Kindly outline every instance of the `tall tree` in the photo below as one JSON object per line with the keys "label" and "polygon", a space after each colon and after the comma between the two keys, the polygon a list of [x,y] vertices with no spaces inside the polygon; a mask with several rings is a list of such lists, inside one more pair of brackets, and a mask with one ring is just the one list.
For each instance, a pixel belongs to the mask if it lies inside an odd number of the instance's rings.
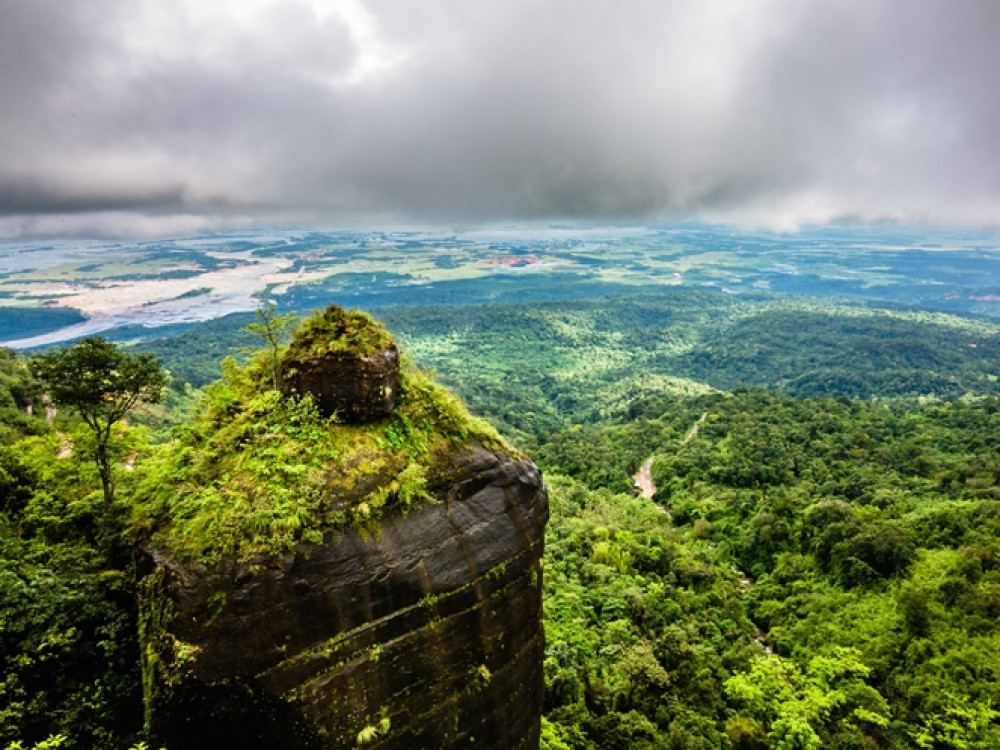
{"label": "tall tree", "polygon": [[110,507],[114,494],[114,483],[108,449],[113,426],[141,402],[154,403],[161,399],[166,377],[157,359],[151,354],[129,355],[115,344],[100,337],[87,337],[71,347],[54,350],[33,358],[35,372],[45,382],[48,394],[54,403],[75,408],[94,434],[95,440],[94,460],[98,467],[106,504]]}

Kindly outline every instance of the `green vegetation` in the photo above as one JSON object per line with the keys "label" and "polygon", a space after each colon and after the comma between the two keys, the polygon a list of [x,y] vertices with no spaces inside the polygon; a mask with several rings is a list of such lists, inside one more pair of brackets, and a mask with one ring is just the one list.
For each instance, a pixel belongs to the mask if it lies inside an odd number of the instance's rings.
{"label": "green vegetation", "polygon": [[[404,360],[399,405],[391,417],[375,425],[354,428],[319,417],[309,398],[287,397],[268,387],[268,352],[262,352],[243,368],[230,359],[225,365],[226,379],[207,389],[197,416],[149,459],[148,431],[117,420],[106,425],[117,452],[143,462],[140,469],[119,472],[113,497],[106,502],[97,465],[91,460],[97,437],[82,414],[93,406],[100,419],[129,401],[103,399],[123,393],[101,390],[129,374],[129,361],[150,364],[149,354],[114,362],[110,380],[98,379],[93,392],[102,395],[78,409],[60,410],[53,425],[23,409],[40,401],[42,389],[24,360],[4,350],[0,363],[0,401],[18,416],[5,421],[7,448],[0,449],[0,682],[0,746],[44,744],[51,736],[55,746],[118,749],[139,738],[142,707],[132,546],[135,533],[151,533],[175,554],[201,556],[270,554],[301,541],[320,541],[325,530],[350,525],[377,534],[379,514],[392,505],[406,511],[427,500],[438,462],[467,441],[477,440],[494,449],[504,445],[491,426],[470,416],[456,399]],[[89,382],[90,371],[76,373],[75,386]]]}
{"label": "green vegetation", "polygon": [[[673,291],[532,304],[506,304],[385,308],[378,315],[416,361],[439,372],[443,383],[456,391],[476,414],[486,415],[500,431],[533,455],[540,440],[569,427],[626,415],[648,397],[695,395],[709,390],[759,386],[803,396],[844,395],[862,398],[959,398],[965,395],[1000,394],[1000,327],[997,323],[898,307],[758,295],[724,295],[717,292],[679,288]],[[136,350],[155,353],[176,376],[199,386],[217,378],[219,360],[242,344],[239,328],[248,318],[234,316],[231,322],[217,320],[163,341],[142,343]]]}
{"label": "green vegetation", "polygon": [[281,350],[298,319],[297,313],[277,314],[276,307],[272,302],[258,308],[255,313],[255,320],[250,323],[242,330],[246,333],[262,340],[267,348],[271,373],[272,386],[276,391],[280,385],[280,360]]}
{"label": "green vegetation", "polygon": [[1000,334],[996,326],[928,313],[881,310],[862,311],[782,310],[764,310],[750,318],[736,321],[705,337],[701,345],[679,357],[675,364],[680,373],[723,389],[745,386],[769,386],[797,396],[835,395],[864,398],[886,396],[957,398],[969,393],[1000,393],[997,377],[1000,363],[996,355]]}
{"label": "green vegetation", "polygon": [[221,378],[221,363],[228,356],[239,356],[245,349],[248,337],[240,330],[256,320],[255,314],[238,313],[201,323],[193,327],[188,326],[166,327],[160,330],[163,337],[145,341],[149,331],[136,328],[121,329],[119,341],[140,340],[130,345],[130,351],[150,353],[158,358],[170,374],[175,388],[182,388],[185,382],[198,389]]}
{"label": "green vegetation", "polygon": [[498,403],[527,408],[536,420],[505,419],[511,428],[525,433],[623,415],[640,399],[660,394],[691,394],[711,388],[765,387],[802,396],[825,395],[958,398],[967,394],[1000,394],[1000,327],[994,323],[914,310],[749,295],[731,296],[681,289],[672,292],[523,306],[506,305],[383,311],[386,324],[421,362],[439,369],[475,410],[493,413]]}
{"label": "green vegetation", "polygon": [[[224,379],[207,388],[199,414],[146,466],[146,478],[139,490],[135,507],[137,523],[153,535],[154,544],[178,556],[212,560],[231,555],[242,558],[283,553],[299,542],[320,542],[324,532],[351,526],[377,533],[379,517],[388,507],[398,506],[404,512],[431,498],[427,486],[437,467],[461,446],[474,439],[490,447],[502,447],[502,441],[490,425],[469,415],[455,398],[406,361],[402,367],[398,404],[389,418],[367,425],[346,425],[320,415],[310,395],[286,395],[268,386],[272,352],[268,349],[242,368],[231,358],[223,364]],[[345,341],[357,341],[361,347],[392,341],[388,334],[366,315],[332,308],[304,322],[288,349],[290,357],[344,350]]]}
{"label": "green vegetation", "polygon": [[[595,433],[637,456],[640,444],[656,455],[654,470],[662,512],[646,501],[570,485],[574,504],[566,506],[560,481],[549,474],[555,500],[547,553],[548,721],[569,747],[859,747],[992,748],[1000,742],[997,711],[1000,643],[997,597],[1000,586],[1000,401],[994,398],[923,405],[866,403],[839,398],[801,399],[758,390],[649,403],[638,418],[560,435],[559,450],[549,450],[546,468],[617,488],[627,477],[601,479],[605,455],[594,451]],[[658,700],[634,708],[613,681],[626,672],[607,640],[614,626],[622,628],[630,648],[649,647],[655,659],[644,667],[648,685],[659,679]],[[663,645],[675,628],[698,628],[687,641],[697,683],[687,683],[670,673],[675,660]],[[690,708],[708,724],[689,723],[681,740],[676,725]],[[621,726],[614,744],[607,744],[603,721]],[[648,607],[651,593],[658,608],[679,604],[667,617]],[[553,694],[579,697],[577,701],[552,705]],[[707,683],[712,703],[694,703]],[[610,608],[624,622],[618,625],[602,614]],[[668,561],[650,571],[650,558]],[[697,434],[687,438],[704,413]]]}
{"label": "green vegetation", "polygon": [[654,502],[602,490],[592,491],[576,482],[549,475],[552,514],[546,540],[545,572],[546,686],[545,711],[551,741],[542,747],[599,748],[720,747],[726,710],[723,682],[733,669],[748,666],[755,651],[752,640],[756,630],[744,612],[736,577],[729,569],[713,565],[707,551],[685,547],[683,535],[673,528],[668,517]]}
{"label": "green vegetation", "polygon": [[189,290],[175,296],[167,300],[155,300],[144,303],[143,307],[149,307],[166,302],[170,302],[189,299],[207,295],[212,293],[213,287],[205,286]]}
{"label": "green vegetation", "polygon": [[[101,492],[98,474],[86,448],[93,434],[75,415],[60,412],[51,427],[44,418],[23,416],[22,421],[5,420],[5,446],[0,449],[0,747],[20,743],[42,747],[51,735],[62,736],[62,742],[47,747],[121,748],[135,740],[140,729],[141,706],[134,590],[130,548],[124,536],[129,501],[120,499],[109,508]],[[7,356],[0,393],[37,394],[40,390],[23,360]],[[116,435],[130,452],[144,451],[144,431],[134,430]],[[132,473],[125,473],[118,483],[127,499],[132,488]]]}
{"label": "green vegetation", "polygon": [[0,307],[0,341],[8,341],[31,337],[48,333],[64,327],[84,322],[86,318],[76,309],[58,308]]}
{"label": "green vegetation", "polygon": [[27,362],[9,349],[0,348],[0,443],[8,444],[27,434],[37,434],[47,429],[46,423],[35,414],[36,407],[43,410],[41,385],[31,372]]}
{"label": "green vegetation", "polygon": [[297,332],[289,348],[289,357],[298,360],[321,356],[333,352],[347,352],[363,358],[385,350],[394,344],[392,337],[384,327],[362,311],[345,309],[336,305],[331,305],[325,309],[307,318]]}
{"label": "green vegetation", "polygon": [[114,426],[140,403],[155,403],[161,399],[166,379],[157,360],[150,354],[129,355],[113,343],[98,337],[87,337],[70,347],[50,351],[36,357],[32,364],[53,402],[58,405],[73,407],[93,433],[93,455],[100,474],[105,502],[110,506],[113,500],[114,486],[112,459],[108,451]]}
{"label": "green vegetation", "polygon": [[[669,293],[557,302],[386,310],[381,314],[408,350],[535,459],[544,470],[553,503],[545,556],[546,686],[542,747],[548,750],[626,748],[912,748],[968,750],[1000,747],[1000,329],[991,322],[908,309],[680,290]],[[222,380],[208,386],[226,348],[239,345],[245,315],[132,347],[131,352],[159,352],[176,377],[167,404],[113,430],[121,455],[136,454],[140,471],[123,471],[106,521],[90,429],[69,409],[46,423],[40,385],[19,357],[0,351],[0,409],[4,412],[0,473],[0,744],[22,741],[27,746],[62,732],[68,747],[120,748],[139,739],[140,692],[129,533],[137,533],[174,556],[204,560],[275,555],[346,526],[377,535],[382,513],[431,501],[438,466],[468,439],[501,448],[499,436],[412,364],[404,362],[399,407],[383,421],[354,427],[321,417],[309,397],[282,396],[273,386],[275,347],[241,362],[225,360]],[[365,315],[337,309],[302,325],[304,353],[384,347],[389,336]],[[651,455],[657,494],[651,501],[630,495],[632,476]],[[171,415],[197,399],[196,413],[185,421]],[[375,740],[380,727],[374,718],[357,741]],[[154,425],[160,445],[152,449],[141,422]]]}

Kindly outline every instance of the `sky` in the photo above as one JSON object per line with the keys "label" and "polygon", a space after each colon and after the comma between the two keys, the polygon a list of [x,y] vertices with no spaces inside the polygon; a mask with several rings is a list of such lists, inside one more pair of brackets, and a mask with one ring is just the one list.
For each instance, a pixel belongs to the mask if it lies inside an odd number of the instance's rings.
{"label": "sky", "polygon": [[814,222],[883,222],[996,227],[1000,221],[1000,2],[979,0],[268,0],[0,0],[0,239],[45,236],[146,237],[259,224],[407,221],[472,224],[514,220],[663,221],[693,219],[790,230]]}

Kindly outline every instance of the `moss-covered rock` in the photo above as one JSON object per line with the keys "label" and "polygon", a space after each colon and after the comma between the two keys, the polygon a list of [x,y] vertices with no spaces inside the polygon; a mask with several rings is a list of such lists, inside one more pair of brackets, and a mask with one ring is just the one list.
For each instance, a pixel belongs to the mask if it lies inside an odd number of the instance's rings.
{"label": "moss-covered rock", "polygon": [[147,577],[142,596],[149,724],[153,739],[175,750],[213,748],[238,734],[242,748],[348,748],[362,736],[366,747],[390,749],[481,747],[497,750],[537,748],[542,695],[541,556],[548,506],[537,469],[526,461],[470,444],[437,470],[428,485],[436,500],[405,515],[388,511],[377,537],[350,529],[328,534],[320,544],[302,544],[281,558],[224,559],[213,565],[171,559],[152,549],[149,559],[155,572]]}
{"label": "moss-covered rock", "polygon": [[371,422],[388,416],[395,407],[399,390],[399,352],[391,336],[382,325],[364,313],[331,305],[323,311],[308,318],[297,331],[281,361],[282,389],[286,393],[311,394],[322,416],[336,415],[339,420],[350,423]]}
{"label": "moss-covered rock", "polygon": [[[536,467],[507,446],[487,424],[470,416],[456,399],[405,361],[400,369],[397,404],[391,413],[371,423],[349,424],[321,412],[312,393],[270,390],[267,361],[262,356],[243,368],[230,360],[223,364],[225,379],[209,388],[197,418],[150,464],[136,504],[135,528],[149,573],[141,584],[142,645],[148,728],[152,740],[178,750],[237,745],[243,748],[341,748],[361,743],[373,748],[537,748],[542,690],[541,558],[548,499]],[[319,353],[328,316],[354,315],[327,311],[320,323],[308,324],[289,350]],[[368,356],[386,340],[368,328],[356,346]]]}
{"label": "moss-covered rock", "polygon": [[461,403],[409,363],[402,363],[398,405],[390,416],[374,424],[348,425],[320,413],[310,395],[287,395],[267,388],[262,361],[243,369],[230,360],[223,364],[225,379],[209,387],[202,407],[192,423],[145,465],[147,473],[136,495],[135,527],[142,540],[173,557],[211,563],[227,557],[281,556],[301,542],[319,542],[325,532],[351,528],[377,534],[383,514],[394,507],[404,514],[430,500],[426,478],[471,440],[498,449],[505,444],[488,424],[469,415]]}

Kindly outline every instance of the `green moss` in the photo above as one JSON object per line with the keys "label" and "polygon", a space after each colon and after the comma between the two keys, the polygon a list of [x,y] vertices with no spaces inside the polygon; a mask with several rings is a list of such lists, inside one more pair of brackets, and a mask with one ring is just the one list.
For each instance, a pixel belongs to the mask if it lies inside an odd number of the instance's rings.
{"label": "green moss", "polygon": [[389,718],[383,715],[377,723],[367,725],[358,733],[355,745],[360,746],[372,743],[388,734],[391,727],[391,722]]}
{"label": "green moss", "polygon": [[140,587],[141,604],[139,626],[141,648],[140,655],[145,716],[144,723],[147,732],[155,730],[154,714],[157,707],[169,701],[173,690],[180,682],[187,666],[197,654],[197,647],[180,641],[170,634],[170,628],[176,616],[173,601],[166,595],[164,581],[167,574],[163,569],[159,568],[142,580]]}
{"label": "green moss", "polygon": [[367,357],[387,349],[394,345],[393,338],[380,323],[361,311],[345,309],[336,305],[331,305],[326,309],[307,318],[296,332],[285,355],[286,360],[299,361],[332,352],[349,352],[361,357]]}
{"label": "green moss", "polygon": [[463,445],[476,440],[493,449],[505,446],[491,426],[470,416],[458,400],[404,359],[400,370],[400,397],[392,414],[376,423],[350,426],[320,415],[310,396],[284,395],[267,387],[267,362],[258,355],[244,369],[231,359],[223,363],[224,379],[208,387],[198,415],[146,467],[146,477],[138,490],[134,518],[137,531],[176,557],[212,563],[224,557],[280,556],[302,542],[319,543],[324,533],[348,527],[377,535],[382,517],[390,508],[403,514],[431,499],[426,482]]}

